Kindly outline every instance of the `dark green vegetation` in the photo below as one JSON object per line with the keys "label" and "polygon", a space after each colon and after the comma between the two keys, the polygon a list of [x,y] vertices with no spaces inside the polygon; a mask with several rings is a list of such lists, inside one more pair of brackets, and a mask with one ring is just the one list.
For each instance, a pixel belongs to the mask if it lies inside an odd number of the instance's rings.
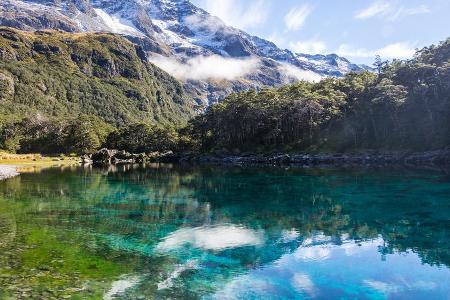
{"label": "dark green vegetation", "polygon": [[298,151],[346,151],[370,149],[387,150],[426,150],[442,148],[450,146],[450,39],[437,46],[432,46],[418,51],[412,60],[387,63],[377,60],[378,74],[370,73],[350,74],[342,79],[329,78],[317,83],[301,82],[297,84],[276,89],[265,89],[258,93],[253,91],[230,95],[225,101],[209,108],[207,112],[193,120],[187,130],[195,145],[204,151],[223,149],[230,151],[237,149],[241,151],[293,150]]}
{"label": "dark green vegetation", "polygon": [[[450,274],[450,186],[448,174],[436,172],[416,172],[401,170],[319,170],[311,169],[191,167],[185,166],[158,166],[134,167],[128,165],[101,169],[79,168],[47,169],[38,174],[25,174],[0,183],[0,299],[102,299],[116,280],[130,280],[136,284],[116,299],[290,299],[307,298],[308,289],[299,289],[294,278],[309,278],[314,284],[315,298],[324,299],[448,299]],[[392,288],[388,297],[373,285],[374,281]]]}
{"label": "dark green vegetation", "polygon": [[159,151],[174,150],[178,148],[179,135],[174,127],[167,126],[164,128],[151,126],[144,124],[132,124],[128,126],[123,127],[118,130],[111,133],[106,139],[105,146],[110,149],[118,149],[130,151],[132,153],[147,153],[155,151]]}
{"label": "dark green vegetation", "polygon": [[119,36],[108,34],[70,34],[51,31],[45,32],[27,33],[3,27],[0,32],[0,149],[23,152],[40,152],[45,153],[74,152],[81,153],[94,150],[104,143],[108,134],[116,128],[129,124],[142,123],[154,126],[179,125],[185,123],[193,113],[191,100],[186,96],[180,83],[166,73],[148,62],[142,49]]}
{"label": "dark green vegetation", "polygon": [[209,107],[206,112],[190,120],[186,127],[186,121],[193,116],[191,102],[185,95],[180,83],[156,67],[148,63],[141,48],[120,37],[110,34],[72,34],[53,32],[24,33],[13,29],[1,28],[0,36],[0,149],[22,152],[59,153],[87,153],[104,146],[132,152],[146,152],[167,150],[208,152],[218,150],[231,152],[254,151],[320,151],[339,152],[374,149],[379,150],[409,150],[422,151],[450,147],[450,40],[418,51],[411,61],[376,62],[377,73],[352,73],[341,79],[329,78],[316,83],[303,82],[278,88],[232,94],[221,103]]}

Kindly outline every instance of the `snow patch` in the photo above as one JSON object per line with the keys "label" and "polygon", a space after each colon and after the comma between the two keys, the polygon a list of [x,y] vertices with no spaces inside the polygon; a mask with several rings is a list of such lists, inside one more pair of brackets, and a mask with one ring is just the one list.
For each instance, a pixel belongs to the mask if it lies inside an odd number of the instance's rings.
{"label": "snow patch", "polygon": [[97,9],[94,9],[97,15],[101,18],[105,25],[109,28],[111,32],[121,34],[126,34],[130,35],[143,37],[145,35],[133,26],[131,22],[129,20],[123,19],[113,15],[109,15],[108,13],[101,9],[95,8]]}

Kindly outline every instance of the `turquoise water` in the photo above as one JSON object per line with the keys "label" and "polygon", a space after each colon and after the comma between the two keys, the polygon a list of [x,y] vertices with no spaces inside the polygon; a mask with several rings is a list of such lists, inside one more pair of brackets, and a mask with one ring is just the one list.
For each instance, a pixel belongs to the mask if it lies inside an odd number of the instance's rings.
{"label": "turquoise water", "polygon": [[108,169],[88,169],[78,168],[52,169],[33,174],[26,174],[0,183],[0,298],[71,299],[369,299],[450,299],[450,175],[433,171],[377,170],[311,170],[270,168],[198,167],[154,166]]}

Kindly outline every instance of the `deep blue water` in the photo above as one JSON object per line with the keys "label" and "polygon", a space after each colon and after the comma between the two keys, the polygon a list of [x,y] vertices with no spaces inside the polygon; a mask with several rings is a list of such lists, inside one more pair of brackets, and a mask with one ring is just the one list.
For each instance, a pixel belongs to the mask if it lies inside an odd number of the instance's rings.
{"label": "deep blue water", "polygon": [[[414,299],[450,299],[450,176],[445,173],[429,171],[383,170],[314,170],[267,168],[154,166],[147,167],[126,167],[115,169],[50,169],[37,174],[28,174],[0,183],[0,204],[7,208],[0,211],[6,225],[14,223],[17,248],[37,228],[53,234],[67,248],[82,242],[82,255],[94,255],[116,264],[120,272],[99,285],[105,299]],[[71,285],[89,285],[93,279],[81,279]],[[19,268],[25,253],[14,257]],[[12,227],[4,225],[0,230],[5,236]],[[58,271],[71,273],[70,266]],[[31,289],[38,288],[30,283]]]}

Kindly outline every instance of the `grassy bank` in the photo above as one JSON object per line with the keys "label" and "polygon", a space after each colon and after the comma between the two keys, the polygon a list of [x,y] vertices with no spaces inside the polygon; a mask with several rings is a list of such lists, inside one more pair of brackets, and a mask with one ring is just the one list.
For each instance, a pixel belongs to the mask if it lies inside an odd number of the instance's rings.
{"label": "grassy bank", "polygon": [[4,152],[0,152],[0,165],[8,165],[15,166],[19,173],[33,173],[42,169],[51,167],[66,166],[75,166],[80,164],[80,159],[77,157],[53,156],[43,156],[39,154],[12,154]]}

